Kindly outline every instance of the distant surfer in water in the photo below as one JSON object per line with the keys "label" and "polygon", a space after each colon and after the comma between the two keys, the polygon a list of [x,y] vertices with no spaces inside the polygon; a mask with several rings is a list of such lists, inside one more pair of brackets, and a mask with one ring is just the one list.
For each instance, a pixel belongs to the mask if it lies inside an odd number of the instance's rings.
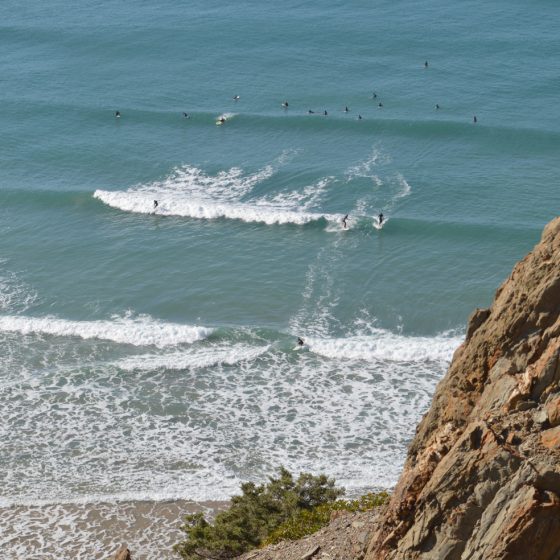
{"label": "distant surfer in water", "polygon": [[289,106],[288,102],[286,101],[285,100],[282,104],[283,109],[284,108],[288,108]]}
{"label": "distant surfer in water", "polygon": [[477,118],[475,114],[473,117],[473,123],[476,124],[477,122]]}
{"label": "distant surfer in water", "polygon": [[383,104],[384,103],[380,102],[379,101],[378,108],[383,108]]}
{"label": "distant surfer in water", "polygon": [[182,113],[184,118],[189,119],[190,117],[190,115],[188,113],[184,112]]}
{"label": "distant surfer in water", "polygon": [[436,104],[435,107],[436,110],[439,110],[440,108],[439,104]]}
{"label": "distant surfer in water", "polygon": [[380,213],[378,216],[378,221],[380,226],[381,226],[384,220],[384,216],[383,213]]}
{"label": "distant surfer in water", "polygon": [[235,95],[233,98],[233,100],[237,101],[238,99],[239,101],[240,97],[239,95]]}
{"label": "distant surfer in water", "polygon": [[222,116],[218,119],[218,123],[219,122],[222,124],[226,122],[226,120],[224,116]]}
{"label": "distant surfer in water", "polygon": [[324,112],[324,116],[328,116],[328,113],[326,109]]}
{"label": "distant surfer in water", "polygon": [[349,109],[346,105],[344,112],[347,113],[349,112]]}
{"label": "distant surfer in water", "polygon": [[297,345],[301,347],[302,345],[303,347],[305,343],[304,341],[301,337],[298,337],[297,340]]}
{"label": "distant surfer in water", "polygon": [[362,116],[360,115],[358,115],[358,120],[362,120]]}
{"label": "distant surfer in water", "polygon": [[153,201],[153,205],[154,211],[158,206],[158,201],[156,200]]}
{"label": "distant surfer in water", "polygon": [[429,64],[428,65],[428,61],[425,61],[424,66],[426,68],[428,68]]}
{"label": "distant surfer in water", "polygon": [[117,110],[115,113],[115,118],[120,118],[121,116],[120,111]]}
{"label": "distant surfer in water", "polygon": [[344,229],[347,229],[347,220],[349,216],[347,213],[342,220],[342,222]]}
{"label": "distant surfer in water", "polygon": [[377,97],[377,96],[376,92],[373,92],[372,99],[376,99]]}
{"label": "distant surfer in water", "polygon": [[313,114],[316,112],[310,109],[308,110],[308,114]]}

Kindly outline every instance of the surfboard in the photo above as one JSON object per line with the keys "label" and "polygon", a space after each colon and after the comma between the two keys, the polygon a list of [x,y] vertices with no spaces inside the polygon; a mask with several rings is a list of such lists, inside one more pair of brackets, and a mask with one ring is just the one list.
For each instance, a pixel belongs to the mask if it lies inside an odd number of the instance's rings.
{"label": "surfboard", "polygon": [[223,121],[217,120],[215,124],[219,126],[224,124],[225,121]]}

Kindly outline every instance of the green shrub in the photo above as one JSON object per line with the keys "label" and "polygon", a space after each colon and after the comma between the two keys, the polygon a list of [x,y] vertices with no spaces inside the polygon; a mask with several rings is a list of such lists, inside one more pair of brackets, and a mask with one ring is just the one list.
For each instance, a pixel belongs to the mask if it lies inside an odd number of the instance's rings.
{"label": "green shrub", "polygon": [[344,493],[344,489],[335,487],[334,480],[324,475],[314,476],[308,473],[301,473],[296,481],[288,470],[281,467],[278,478],[269,477],[269,483],[258,486],[253,483],[245,483],[241,485],[242,495],[232,497],[230,509],[217,514],[213,524],[208,523],[202,513],[187,515],[181,528],[187,535],[187,539],[175,545],[174,549],[186,560],[198,560],[202,559],[225,560],[235,557],[253,548],[260,546],[267,537],[284,523],[305,511],[309,511],[335,501]]}
{"label": "green shrub", "polygon": [[296,540],[316,532],[320,529],[328,524],[331,518],[331,514],[336,511],[362,512],[367,511],[385,504],[388,500],[389,496],[386,492],[379,493],[369,493],[355,500],[337,500],[333,502],[325,503],[308,510],[300,510],[294,515],[275,529],[263,540],[262,545],[274,544],[283,540]]}

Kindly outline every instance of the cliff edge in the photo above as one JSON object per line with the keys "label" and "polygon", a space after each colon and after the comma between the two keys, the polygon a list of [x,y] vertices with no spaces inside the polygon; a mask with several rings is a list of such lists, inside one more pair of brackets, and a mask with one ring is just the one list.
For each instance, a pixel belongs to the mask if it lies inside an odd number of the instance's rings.
{"label": "cliff edge", "polygon": [[465,341],[456,351],[447,374],[438,386],[430,409],[419,425],[409,450],[405,466],[390,503],[369,544],[366,560],[479,560],[507,559],[560,560],[560,217],[547,224],[540,242],[513,270],[510,276],[497,291],[493,304],[489,309],[476,310],[470,317]]}

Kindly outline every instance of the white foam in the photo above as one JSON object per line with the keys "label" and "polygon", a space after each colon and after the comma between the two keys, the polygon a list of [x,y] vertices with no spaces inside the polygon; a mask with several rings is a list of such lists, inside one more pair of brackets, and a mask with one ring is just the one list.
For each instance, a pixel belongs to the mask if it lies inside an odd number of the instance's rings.
{"label": "white foam", "polygon": [[164,368],[170,370],[200,369],[218,365],[233,365],[241,362],[252,361],[269,350],[271,346],[251,347],[241,344],[233,344],[220,347],[212,346],[204,348],[189,349],[163,354],[145,354],[127,357],[114,364],[121,369],[129,371],[137,370],[148,371]]}
{"label": "white foam", "polygon": [[450,360],[454,351],[461,342],[462,338],[441,336],[431,337],[418,337],[398,335],[382,329],[374,329],[375,333],[371,335],[362,335],[346,338],[323,339],[319,338],[305,338],[306,343],[312,352],[319,354],[327,358],[345,360],[361,360],[369,362],[380,361],[385,361],[409,363],[430,361],[446,363]]}
{"label": "white foam", "polygon": [[[309,211],[323,193],[332,178],[326,178],[313,185],[307,187],[301,192],[280,193],[272,196],[244,200],[257,184],[271,177],[278,167],[286,163],[293,152],[282,153],[273,163],[254,173],[245,176],[239,167],[220,172],[213,176],[208,175],[196,167],[188,166],[177,169],[164,181],[133,187],[125,191],[96,190],[93,196],[110,206],[127,212],[185,217],[210,220],[223,218],[268,224],[291,224],[302,225],[319,220],[340,221],[343,215]],[[158,200],[158,206],[154,209],[154,200]]]}
{"label": "white foam", "polygon": [[32,305],[37,299],[37,293],[24,283],[19,278],[14,272],[5,269],[7,262],[5,259],[0,259],[0,310],[4,311],[19,312],[24,311]]}
{"label": "white foam", "polygon": [[382,151],[378,146],[374,146],[370,155],[363,161],[349,167],[345,172],[346,180],[350,181],[356,178],[371,178],[376,186],[383,186],[383,181],[374,170],[378,167],[389,164],[391,160],[390,156]]}
{"label": "white foam", "polygon": [[339,221],[343,215],[323,213],[313,213],[294,210],[266,204],[267,203],[254,204],[235,202],[219,202],[203,199],[194,199],[180,195],[168,193],[164,195],[160,192],[136,192],[132,191],[116,192],[97,190],[93,196],[108,205],[129,212],[148,214],[154,213],[153,200],[157,199],[159,203],[156,214],[160,215],[177,216],[209,220],[223,218],[262,223],[269,225],[282,224],[291,224],[302,225],[323,219],[329,221]]}
{"label": "white foam", "polygon": [[230,120],[236,116],[237,116],[237,113],[230,112],[226,112],[224,113],[223,113],[217,117],[216,116],[217,120],[221,119]]}
{"label": "white foam", "polygon": [[163,347],[195,342],[203,339],[211,334],[212,329],[204,327],[161,322],[146,315],[135,317],[124,317],[114,316],[109,320],[87,321],[72,321],[51,316],[43,317],[7,316],[0,316],[0,332],[17,332],[25,335],[35,333],[66,337],[78,337],[84,339],[98,339],[139,346],[153,345],[159,347]]}

